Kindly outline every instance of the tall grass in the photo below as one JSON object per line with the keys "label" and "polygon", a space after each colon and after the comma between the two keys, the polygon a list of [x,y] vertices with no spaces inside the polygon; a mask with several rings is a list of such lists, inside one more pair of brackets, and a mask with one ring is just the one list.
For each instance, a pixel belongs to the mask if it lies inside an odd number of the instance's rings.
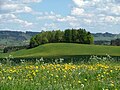
{"label": "tall grass", "polygon": [[119,90],[120,88],[120,67],[119,62],[115,62],[110,56],[106,57],[100,58],[96,56],[92,56],[90,59],[90,61],[86,63],[82,62],[75,64],[73,62],[69,63],[62,63],[64,59],[56,59],[54,63],[44,63],[44,59],[42,58],[38,60],[38,58],[34,64],[31,62],[26,62],[25,60],[21,60],[21,63],[15,65],[12,61],[11,63],[11,58],[13,56],[11,56],[7,58],[6,57],[7,61],[6,64],[0,64],[0,90]]}

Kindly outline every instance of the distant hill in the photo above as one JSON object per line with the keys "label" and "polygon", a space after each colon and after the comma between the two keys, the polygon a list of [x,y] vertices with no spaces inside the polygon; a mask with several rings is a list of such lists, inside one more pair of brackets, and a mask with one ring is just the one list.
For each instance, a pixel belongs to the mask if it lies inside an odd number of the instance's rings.
{"label": "distant hill", "polygon": [[28,32],[14,31],[9,31],[5,30],[7,31],[0,31],[0,46],[17,46],[28,45],[29,43],[30,38],[35,35],[39,33],[40,32],[34,32],[26,31]]}
{"label": "distant hill", "polygon": [[[24,32],[18,31],[9,31],[5,30],[7,31],[0,31],[0,48],[1,48],[5,46],[19,46],[28,45],[29,43],[30,38],[35,35],[41,32],[34,32],[28,31]],[[120,34],[114,34],[106,32],[107,33],[95,33],[91,34],[95,37],[94,38],[95,43],[96,41],[100,41],[100,43],[102,39],[102,41],[106,41],[107,42],[102,42],[104,43],[102,44],[107,43],[109,44],[111,40],[115,39],[120,38]]]}
{"label": "distant hill", "polygon": [[111,40],[114,40],[120,38],[120,34],[114,34],[106,32],[107,33],[97,33],[93,34],[94,38],[94,44],[99,45],[111,45]]}
{"label": "distant hill", "polygon": [[118,34],[114,34],[106,32],[107,33],[95,33],[93,34],[94,38],[94,41],[100,41],[101,40],[106,41],[110,41],[115,39],[120,38],[120,33]]}

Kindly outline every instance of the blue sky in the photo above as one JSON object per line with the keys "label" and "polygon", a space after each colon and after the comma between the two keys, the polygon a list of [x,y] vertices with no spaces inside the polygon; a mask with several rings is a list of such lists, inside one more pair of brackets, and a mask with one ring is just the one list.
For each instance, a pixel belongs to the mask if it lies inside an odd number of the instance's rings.
{"label": "blue sky", "polygon": [[83,28],[93,33],[97,33],[102,32],[100,33],[107,32],[116,33],[120,33],[120,0],[0,0],[0,30],[28,31],[38,31],[40,32],[42,30],[57,30],[59,29],[64,30],[70,28]]}

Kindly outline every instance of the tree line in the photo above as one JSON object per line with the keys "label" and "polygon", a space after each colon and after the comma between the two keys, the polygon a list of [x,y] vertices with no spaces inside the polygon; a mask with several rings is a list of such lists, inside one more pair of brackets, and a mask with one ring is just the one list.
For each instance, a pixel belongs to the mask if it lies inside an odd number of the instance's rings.
{"label": "tree line", "polygon": [[111,45],[116,46],[120,46],[120,38],[118,38],[114,40],[111,40]]}
{"label": "tree line", "polygon": [[27,45],[25,46],[13,46],[5,47],[3,51],[3,53],[6,53],[16,51],[23,49],[26,49],[30,47]]}
{"label": "tree line", "polygon": [[93,41],[93,37],[91,33],[86,31],[87,30],[83,29],[79,28],[81,29],[67,29],[64,31],[59,30],[53,31],[55,30],[51,31],[43,31],[38,34],[34,36],[30,39],[30,48],[32,48],[38,46],[42,44],[51,43],[63,43],[61,42],[66,43],[73,43],[88,44],[93,44],[94,40]]}

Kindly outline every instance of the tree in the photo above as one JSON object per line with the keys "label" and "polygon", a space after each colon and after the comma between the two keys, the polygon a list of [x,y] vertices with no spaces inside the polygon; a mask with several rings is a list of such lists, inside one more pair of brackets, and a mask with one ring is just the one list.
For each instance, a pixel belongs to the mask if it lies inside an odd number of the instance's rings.
{"label": "tree", "polygon": [[68,43],[72,42],[72,31],[70,29],[66,29],[64,33],[64,38],[65,42],[69,42]]}
{"label": "tree", "polygon": [[39,44],[36,42],[35,37],[32,37],[30,41],[30,46],[31,48],[34,47],[38,46]]}
{"label": "tree", "polygon": [[93,42],[93,37],[90,32],[88,32],[84,29],[67,29],[64,31],[57,30],[55,31],[43,31],[40,33],[31,38],[30,42],[30,46],[31,48],[42,44],[49,43],[57,43],[62,42],[69,43],[73,43],[88,44],[92,44]]}
{"label": "tree", "polygon": [[63,40],[63,34],[65,33],[61,32],[63,31],[57,30],[55,36],[55,40],[56,38],[55,42],[62,42]]}
{"label": "tree", "polygon": [[72,42],[75,43],[77,42],[77,37],[78,33],[76,29],[72,29]]}
{"label": "tree", "polygon": [[119,39],[111,40],[111,45],[118,46],[120,46],[120,39],[118,38]]}
{"label": "tree", "polygon": [[40,43],[44,44],[48,43],[48,39],[45,37],[43,37],[42,40],[42,42]]}
{"label": "tree", "polygon": [[89,32],[88,31],[87,38],[87,44],[93,44],[94,43],[94,39],[91,33]]}

